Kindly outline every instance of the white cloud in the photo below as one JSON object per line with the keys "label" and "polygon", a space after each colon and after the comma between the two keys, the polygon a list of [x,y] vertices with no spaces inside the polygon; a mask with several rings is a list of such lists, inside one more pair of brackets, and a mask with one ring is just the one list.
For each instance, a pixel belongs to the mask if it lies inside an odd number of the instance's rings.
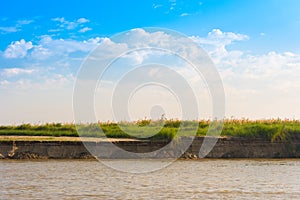
{"label": "white cloud", "polygon": [[155,46],[159,46],[163,47],[165,45],[169,45],[170,35],[166,34],[162,31],[157,31],[152,33],[150,32],[144,31],[146,30],[139,28],[135,28],[137,29],[133,29],[126,34],[127,39],[125,40],[130,41],[129,44],[131,47],[138,48],[148,47]]}
{"label": "white cloud", "polygon": [[[73,75],[71,74],[63,74],[51,73],[44,71],[40,70],[40,71],[36,70],[18,69],[16,67],[15,71],[6,69],[0,74],[4,76],[6,72],[6,79],[0,80],[0,89],[4,89],[19,90],[19,92],[22,90],[40,90],[57,89],[58,87],[63,88],[67,88],[71,89],[73,83],[75,79]],[[31,75],[34,73],[35,80],[33,77],[29,78],[25,78],[24,74]],[[13,77],[19,75],[20,75],[20,78],[16,79],[12,79]]]}
{"label": "white cloud", "polygon": [[[93,60],[99,60],[100,57],[101,61],[103,59],[116,58],[114,57],[118,56],[125,51],[129,49],[128,48],[127,44],[123,43],[116,43],[111,40],[112,39],[106,38],[102,38],[101,41],[101,49],[105,49],[105,51],[95,51],[91,54],[89,58]],[[90,41],[93,42],[93,40]]]}
{"label": "white cloud", "polygon": [[39,45],[35,45],[31,53],[31,57],[38,60],[44,60],[54,55],[54,52],[50,49],[44,46],[45,45],[37,44]]}
{"label": "white cloud", "polygon": [[78,25],[77,23],[73,22],[69,22],[65,24],[60,26],[61,27],[66,27],[66,29],[71,30],[75,29]]}
{"label": "white cloud", "polygon": [[88,40],[83,42],[85,43],[98,44],[104,40],[106,38],[95,37],[97,38],[91,38]]}
{"label": "white cloud", "polygon": [[97,38],[93,39],[94,38],[87,40],[89,41],[80,41],[68,39],[69,40],[59,39],[52,39],[51,37],[47,36],[41,40],[40,43],[42,45],[46,47],[48,47],[53,51],[55,51],[59,53],[65,52],[69,53],[78,51],[87,52],[91,50],[97,45],[97,40],[98,42],[101,41]]}
{"label": "white cloud", "polygon": [[[226,61],[228,62],[222,62],[218,65],[224,70],[221,71],[226,71],[231,70],[232,72],[231,76],[226,76],[225,79],[232,85],[236,84],[237,81],[241,84],[233,86],[236,87],[241,87],[254,88],[258,91],[269,89],[278,89],[285,85],[289,86],[291,84],[284,84],[291,80],[297,86],[300,82],[299,78],[300,70],[300,55],[293,54],[289,52],[283,53],[270,52],[259,56],[255,56],[247,54],[243,56],[238,57],[234,59],[231,58]],[[289,91],[291,87],[288,87],[284,90]]]}
{"label": "white cloud", "polygon": [[76,21],[79,23],[80,23],[80,24],[89,22],[89,20],[85,18],[80,18]]}
{"label": "white cloud", "polygon": [[26,58],[27,60],[23,65],[29,66],[37,62],[43,61],[44,62],[49,61],[46,63],[50,64],[56,60],[62,59],[65,60],[72,59],[68,56],[72,53],[76,53],[77,58],[83,59],[86,54],[93,49],[102,42],[106,38],[101,38],[97,37],[86,40],[81,41],[69,39],[65,40],[66,39],[54,39],[50,36],[46,35],[41,37],[41,39],[34,44],[30,41],[26,42],[23,38],[19,41],[15,41],[8,45],[6,49],[2,54],[3,58],[7,59],[18,58]]}
{"label": "white cloud", "polygon": [[9,81],[5,80],[1,81],[0,82],[0,87],[2,87],[8,85],[9,85]]}
{"label": "white cloud", "polygon": [[36,69],[30,69],[14,68],[6,68],[8,69],[3,69],[1,73],[2,76],[10,77],[13,76],[26,74],[29,75],[37,71]]}
{"label": "white cloud", "polygon": [[7,48],[4,53],[4,57],[9,58],[23,58],[27,55],[27,51],[31,49],[33,46],[31,41],[27,42],[23,39],[19,40],[21,41],[16,41],[11,43]]}
{"label": "white cloud", "polygon": [[185,16],[192,15],[198,15],[200,12],[200,7],[202,4],[203,3],[198,0],[190,0],[189,3],[185,3],[187,2],[183,0],[170,0],[166,1],[155,1],[152,5],[153,9],[156,9],[158,13],[159,12],[163,12],[165,14],[171,14],[183,17]]}
{"label": "white cloud", "polygon": [[214,60],[214,61],[219,62],[222,58],[227,57],[235,56],[243,54],[241,51],[233,51],[229,52],[226,50],[226,46],[230,45],[234,42],[239,41],[249,40],[249,36],[242,34],[230,32],[223,32],[219,29],[213,29],[212,31],[208,33],[207,37],[203,38],[204,37],[195,36],[189,37],[192,39],[205,49]]}
{"label": "white cloud", "polygon": [[52,33],[55,32],[59,32],[63,30],[61,29],[52,29],[48,30],[48,32]]}
{"label": "white cloud", "polygon": [[30,24],[34,22],[34,20],[30,20],[24,19],[26,20],[18,20],[16,24],[14,26],[0,27],[0,30],[2,34],[13,33],[13,32],[17,32],[22,30],[22,26]]}
{"label": "white cloud", "polygon": [[[84,24],[89,22],[89,20],[85,18],[80,18],[76,20],[72,21],[69,21],[67,20],[63,17],[56,17],[58,18],[53,18],[52,21],[54,21],[59,22],[58,26],[61,28],[64,28],[68,30],[72,30],[75,29],[81,25],[82,26]],[[83,28],[81,30],[85,31],[83,32],[88,31]]]}
{"label": "white cloud", "polygon": [[[229,46],[236,42],[249,40],[249,36],[243,34],[231,32],[224,32],[218,29],[214,29],[205,37],[190,37],[206,50],[218,68],[224,83],[228,103],[227,112],[227,116],[233,115],[239,117],[263,118],[280,117],[286,117],[291,118],[296,117],[300,118],[300,110],[294,110],[297,105],[295,102],[300,102],[300,86],[300,55],[290,52],[283,52],[281,53],[272,51],[265,54],[258,55],[254,55],[250,52],[237,49],[229,50]],[[184,41],[171,42],[164,44],[163,41],[170,41],[167,35],[161,32],[149,33],[142,29],[134,29],[128,33],[128,40],[132,41],[130,45],[137,48],[141,47],[145,44],[158,45],[163,48],[166,45],[171,45],[174,50],[179,50],[180,46],[184,48]],[[147,56],[147,54],[130,54],[141,63]],[[198,80],[191,74],[187,80]],[[182,55],[187,50],[183,48]],[[186,52],[190,55],[195,52]]]}
{"label": "white cloud", "polygon": [[174,9],[176,6],[177,5],[176,0],[169,0],[170,6],[169,10],[170,8],[170,10],[174,10]]}
{"label": "white cloud", "polygon": [[300,86],[300,55],[290,52],[283,52],[281,53],[273,51],[259,55],[254,55],[250,52],[239,50],[228,50],[230,45],[234,42],[247,40],[250,38],[246,35],[230,32],[228,33],[220,31],[222,30],[215,29],[204,38],[200,37],[191,37],[201,46],[207,51],[219,70],[223,81],[227,98],[227,116],[258,118],[284,117],[291,118],[300,118],[300,111],[295,108],[300,100]]}
{"label": "white cloud", "polygon": [[63,87],[68,86],[72,86],[73,83],[75,79],[76,78],[72,75],[74,74],[56,74],[50,78],[46,79],[45,78],[44,88],[50,88],[54,86],[58,86]]}
{"label": "white cloud", "polygon": [[266,35],[263,31],[262,33],[261,31],[260,36],[266,36]]}
{"label": "white cloud", "polygon": [[[227,111],[226,116],[258,118],[283,117],[293,117],[300,118],[300,110],[296,109],[300,100],[300,80],[299,76],[300,72],[300,55],[292,52],[270,52],[259,55],[255,55],[249,52],[238,49],[231,50],[230,45],[236,42],[242,42],[249,39],[249,36],[242,34],[230,32],[224,32],[218,29],[214,29],[205,37],[194,36],[190,37],[206,50],[216,65],[223,80],[226,95]],[[117,43],[108,38],[91,38],[85,41],[81,41],[70,39],[55,39],[49,36],[43,36],[40,41],[34,44],[24,41],[17,41],[12,43],[7,49],[11,49],[27,44],[30,51],[26,50],[26,53],[18,53],[19,57],[25,56],[28,60],[27,66],[21,69],[17,68],[2,70],[0,80],[0,87],[12,89],[40,89],[60,87],[70,87],[75,79],[73,74],[78,69],[83,58],[90,51],[100,44],[106,49],[107,53],[99,56],[111,56],[117,49],[121,52],[125,51],[132,47],[140,48],[152,46],[169,47],[170,44],[174,50],[182,50],[181,54],[198,55],[192,51],[188,52],[189,48],[184,48],[185,41],[170,42],[170,38],[165,32],[148,32],[142,29],[135,29],[127,33],[126,38],[131,44]],[[198,75],[192,71],[178,68],[177,72],[187,80],[193,84],[199,84],[201,90],[206,85],[200,81]],[[132,53],[126,57],[132,59],[132,64],[140,64],[147,60],[149,55],[146,51],[132,52]],[[30,79],[27,76],[33,74],[38,80]],[[13,80],[18,74],[21,78],[17,80]],[[68,69],[72,67],[76,69],[72,72]],[[12,53],[8,51],[8,55],[17,55]],[[61,18],[56,21],[65,21]],[[30,71],[33,69],[40,69],[36,71]],[[166,58],[165,63],[170,62]]]}
{"label": "white cloud", "polygon": [[18,26],[26,25],[30,24],[34,22],[34,20],[30,20],[26,19],[24,20],[18,20],[17,23]]}
{"label": "white cloud", "polygon": [[65,21],[65,18],[63,17],[55,17],[57,18],[53,18],[52,21],[56,21],[62,23],[66,22]]}
{"label": "white cloud", "polygon": [[57,56],[62,56],[67,59],[69,53],[78,52],[86,52],[86,53],[90,51],[94,48],[100,43],[102,42],[103,38],[95,37],[97,38],[90,38],[89,40],[79,41],[70,39],[64,40],[66,39],[54,39],[50,36],[46,35],[42,37],[42,39],[37,43],[39,44],[34,45],[32,51],[30,55],[32,58],[40,60],[44,60],[50,57]]}
{"label": "white cloud", "polygon": [[190,15],[187,13],[182,13],[180,16],[182,17]]}
{"label": "white cloud", "polygon": [[127,59],[128,59],[129,63],[132,65],[137,65],[142,64],[146,57],[147,58],[149,54],[149,51],[145,51],[145,50],[143,51],[138,51],[130,52],[130,53],[123,56],[121,57]]}
{"label": "white cloud", "polygon": [[27,42],[23,40],[12,42],[3,53],[3,58],[1,61],[5,61],[1,66],[5,66],[12,61],[9,61],[8,58],[24,58],[13,61],[16,66],[20,66],[21,67],[6,68],[0,71],[0,80],[2,84],[1,88],[20,89],[25,89],[44,88],[56,85],[71,85],[73,79],[72,77],[76,72],[85,56],[105,39],[103,38],[90,38],[89,40],[79,41],[70,39],[66,40],[62,39],[54,39],[49,36],[43,36],[37,43]]}
{"label": "white cloud", "polygon": [[0,27],[0,31],[3,33],[11,33],[19,31],[20,30],[16,27]]}
{"label": "white cloud", "polygon": [[92,29],[88,27],[85,27],[79,30],[80,33],[84,33],[88,31],[92,30]]}
{"label": "white cloud", "polygon": [[237,33],[229,32],[223,32],[219,29],[213,29],[212,31],[208,33],[208,41],[213,41],[215,42],[221,39],[221,40],[227,44],[233,43],[231,42],[233,41],[237,41],[249,39],[250,38],[246,35]]}
{"label": "white cloud", "polygon": [[162,5],[160,4],[154,4],[151,6],[155,9],[160,8],[158,7],[162,7]]}

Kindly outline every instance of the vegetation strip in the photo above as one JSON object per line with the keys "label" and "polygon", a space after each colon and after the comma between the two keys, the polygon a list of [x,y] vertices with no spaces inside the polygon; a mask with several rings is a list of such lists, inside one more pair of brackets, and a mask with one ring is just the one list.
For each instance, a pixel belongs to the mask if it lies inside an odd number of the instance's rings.
{"label": "vegetation strip", "polygon": [[[181,131],[181,136],[188,136],[195,135],[195,131],[197,136],[205,136],[211,123],[213,123],[209,120],[191,121],[169,120],[160,120],[156,121],[148,120],[141,120],[134,122],[121,122],[117,123],[111,122],[100,122],[96,124],[82,124],[78,125],[72,124],[53,123],[41,124],[25,124],[10,126],[0,126],[0,136],[45,136],[39,139],[50,140],[56,139],[60,136],[62,140],[67,140],[78,136],[78,129],[81,137],[97,137],[120,138],[139,139],[141,138],[149,140],[173,139],[173,138],[178,136],[179,128]],[[260,138],[267,139],[273,142],[280,141],[289,141],[300,138],[300,120],[282,120],[278,119],[268,120],[253,120],[243,119],[241,120],[229,119],[224,120],[224,125],[221,136],[241,137],[250,138]],[[10,137],[0,137],[1,140],[10,140]],[[104,134],[101,134],[100,127]],[[30,140],[30,138],[22,138]]]}

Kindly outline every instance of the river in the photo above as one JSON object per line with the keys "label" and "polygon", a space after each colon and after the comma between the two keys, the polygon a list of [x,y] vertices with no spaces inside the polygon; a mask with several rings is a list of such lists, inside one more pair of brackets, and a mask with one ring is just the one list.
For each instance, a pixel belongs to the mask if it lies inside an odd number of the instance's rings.
{"label": "river", "polygon": [[[153,172],[137,174],[122,172],[114,170],[94,160],[47,160],[31,161],[0,160],[0,199],[300,199],[300,159],[282,159],[278,160],[258,159],[203,159],[201,160],[179,160],[164,168]],[[145,164],[149,166],[159,164],[164,160],[112,160],[107,162],[112,162],[121,166],[136,165]]]}

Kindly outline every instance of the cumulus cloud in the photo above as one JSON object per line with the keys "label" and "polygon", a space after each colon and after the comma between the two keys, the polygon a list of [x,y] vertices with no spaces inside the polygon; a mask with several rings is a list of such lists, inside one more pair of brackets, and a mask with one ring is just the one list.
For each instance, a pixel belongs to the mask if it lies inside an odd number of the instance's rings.
{"label": "cumulus cloud", "polygon": [[30,56],[35,59],[42,60],[55,56],[63,56],[65,57],[74,52],[86,52],[86,53],[90,51],[98,45],[104,39],[98,37],[94,38],[90,38],[89,40],[80,41],[69,39],[54,39],[50,36],[46,35],[42,37],[42,38],[37,44],[33,45]]}
{"label": "cumulus cloud", "polygon": [[40,43],[41,45],[48,46],[52,49],[58,50],[60,52],[73,52],[80,51],[87,52],[93,49],[101,40],[102,39],[96,38],[92,38],[86,41],[80,41],[68,39],[67,40],[61,39],[52,39],[51,37],[47,36],[41,40]]}
{"label": "cumulus cloud", "polygon": [[[2,54],[2,59],[0,59],[0,63],[3,69],[0,72],[1,89],[33,89],[52,88],[52,86],[57,85],[64,87],[72,85],[74,79],[73,74],[75,74],[84,58],[89,52],[106,39],[97,37],[81,41],[69,39],[55,39],[48,35],[41,37],[39,41],[33,42],[23,40],[12,42]],[[20,59],[13,61],[7,59],[18,58]],[[11,67],[14,65],[19,67]]]}
{"label": "cumulus cloud", "polygon": [[92,29],[88,27],[85,27],[79,30],[80,33],[84,33],[88,31],[92,30]]}
{"label": "cumulus cloud", "polygon": [[21,41],[16,41],[11,43],[7,48],[4,53],[4,57],[7,58],[23,58],[27,55],[27,51],[34,47],[33,46],[31,41],[27,42],[23,39],[19,40]]}
{"label": "cumulus cloud", "polygon": [[212,31],[208,33],[207,41],[212,41],[216,42],[220,40],[221,40],[227,44],[229,44],[233,42],[231,41],[236,41],[248,39],[250,38],[246,35],[237,33],[229,32],[223,32],[219,29],[213,29]]}
{"label": "cumulus cloud", "polygon": [[[226,116],[246,117],[255,118],[278,117],[300,117],[300,113],[299,109],[295,109],[300,99],[299,95],[300,91],[300,55],[292,52],[277,52],[273,51],[258,55],[239,49],[228,48],[235,42],[242,42],[250,40],[249,36],[239,33],[229,32],[225,32],[219,29],[214,29],[204,37],[197,36],[189,37],[205,49],[216,65],[222,78],[226,94],[227,110]],[[107,52],[98,56],[112,56],[111,52],[118,50],[122,52],[129,49],[129,47],[142,48],[151,46],[170,47],[170,45],[176,50],[180,50],[182,54],[194,55],[198,52],[187,51],[191,48],[184,48],[185,41],[164,42],[170,40],[169,35],[161,31],[155,32],[149,32],[143,29],[134,29],[126,35],[126,40],[131,41],[130,44],[118,43],[108,38],[92,38],[82,41],[70,39],[55,39],[50,36],[44,36],[38,41],[33,44],[24,40],[16,41],[9,45],[3,54],[5,58],[19,57],[28,59],[31,65],[38,65],[40,69],[45,68],[48,70],[43,70],[33,71],[38,67],[30,67],[6,69],[1,71],[0,84],[2,88],[11,88],[15,87],[24,88],[34,88],[49,87],[59,85],[63,87],[73,82],[76,71],[70,72],[67,67],[73,66],[77,70],[85,55],[87,54],[98,45],[103,45]],[[138,51],[124,56],[125,59],[131,59],[131,63],[136,64],[141,64],[148,59],[149,55],[147,51]],[[194,71],[186,70],[182,68],[178,67],[177,71],[187,80],[193,84],[201,84],[199,77]],[[31,75],[34,74],[39,80],[27,79],[25,75]],[[164,62],[176,67],[172,60],[165,59]],[[55,19],[60,23],[65,23],[65,18]],[[14,80],[17,75],[23,78]],[[205,88],[205,83],[202,83],[201,88]],[[79,23],[77,19],[74,23]],[[83,22],[86,20],[78,20]]]}
{"label": "cumulus cloud", "polygon": [[52,50],[41,44],[37,44],[39,45],[35,45],[30,55],[33,58],[39,60],[44,60],[54,55],[54,52]]}
{"label": "cumulus cloud", "polygon": [[[221,72],[225,72],[224,75],[225,82],[237,88],[251,88],[257,91],[275,90],[286,91],[291,91],[290,84],[285,84],[290,81],[294,82],[294,87],[300,84],[299,78],[300,70],[300,55],[293,54],[289,52],[282,53],[270,52],[269,53],[257,56],[246,54],[248,55],[241,56],[234,59],[230,58],[228,62],[220,63]],[[240,84],[236,85],[237,81]],[[283,89],[284,85],[287,87]]]}
{"label": "cumulus cloud", "polygon": [[131,47],[138,48],[149,47],[154,46],[158,46],[158,45],[162,47],[169,44],[170,36],[170,35],[163,32],[164,31],[159,31],[149,32],[141,28],[135,28],[137,29],[133,29],[126,34],[126,38],[123,38],[127,41],[130,41],[129,44]]}
{"label": "cumulus cloud", "polygon": [[190,38],[201,45],[210,55],[217,62],[221,60],[222,58],[230,56],[234,56],[242,54],[242,52],[240,51],[234,51],[228,52],[226,48],[226,46],[230,45],[235,42],[237,41],[241,41],[248,40],[249,36],[242,34],[230,32],[223,32],[219,29],[213,29],[212,31],[208,33],[207,37],[192,36]]}
{"label": "cumulus cloud", "polygon": [[[207,51],[220,73],[223,80],[228,102],[227,116],[233,115],[239,117],[265,118],[270,117],[287,117],[292,118],[296,116],[300,117],[300,111],[295,111],[295,102],[300,101],[300,97],[295,94],[300,92],[300,55],[292,52],[277,52],[273,51],[259,55],[255,55],[249,52],[238,49],[230,49],[229,46],[236,42],[241,42],[249,40],[249,36],[240,33],[228,32],[224,32],[219,29],[214,29],[205,37],[193,36],[192,39]],[[184,41],[171,42],[164,44],[163,41],[171,41],[168,35],[162,32],[158,32],[150,33],[142,29],[135,29],[129,32],[127,36],[131,46],[138,48],[144,48],[146,43],[151,46],[159,45],[162,49],[165,45],[171,45],[174,50],[178,50],[183,55],[187,54],[191,55],[198,52],[185,52],[190,49],[184,49]],[[131,54],[132,57],[136,57],[139,64],[149,55],[139,53]],[[188,80],[197,80],[194,82],[199,83],[195,73],[189,76]],[[280,111],[275,110],[281,105]],[[253,110],[258,110],[254,114]]]}
{"label": "cumulus cloud", "polygon": [[228,47],[235,42],[249,40],[248,35],[230,32],[223,32],[219,29],[215,29],[208,34],[207,37],[190,37],[206,50],[218,68],[222,78],[227,98],[227,116],[258,118],[283,117],[294,118],[300,118],[300,112],[294,109],[300,100],[299,94],[300,90],[300,81],[299,77],[300,71],[300,55],[290,52],[277,52],[273,51],[258,55],[255,55],[250,52],[236,49],[228,51]]}
{"label": "cumulus cloud", "polygon": [[[53,18],[52,21],[59,22],[58,25],[60,28],[64,28],[68,30],[72,30],[77,28],[79,26],[89,22],[89,20],[85,18],[80,18],[76,20],[72,21],[69,21],[67,20],[63,17],[56,17],[58,18]],[[84,29],[83,27],[81,30]]]}
{"label": "cumulus cloud", "polygon": [[91,38],[86,41],[84,41],[84,43],[99,44],[100,43],[105,39],[107,38],[103,38],[97,37],[95,38]]}

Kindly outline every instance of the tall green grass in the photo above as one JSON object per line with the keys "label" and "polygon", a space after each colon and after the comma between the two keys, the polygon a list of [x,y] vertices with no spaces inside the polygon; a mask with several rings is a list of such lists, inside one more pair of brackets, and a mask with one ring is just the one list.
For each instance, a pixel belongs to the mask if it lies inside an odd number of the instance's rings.
{"label": "tall green grass", "polygon": [[[121,122],[117,123],[111,122],[102,122],[91,124],[80,124],[75,126],[74,124],[50,123],[39,125],[27,124],[23,124],[15,126],[0,126],[0,135],[39,136],[63,136],[78,137],[78,130],[81,137],[103,137],[105,136],[111,138],[134,138],[151,139],[155,140],[160,139],[168,140],[177,137],[194,135],[196,130],[196,136],[205,136],[212,122],[209,120],[191,121],[169,120],[160,120],[156,121],[146,120],[140,120],[135,122]],[[250,138],[260,138],[267,139],[273,142],[280,141],[288,141],[296,139],[300,139],[300,120],[282,120],[278,119],[268,120],[252,120],[244,119],[240,120],[232,119],[225,119],[221,136],[241,137]]]}

